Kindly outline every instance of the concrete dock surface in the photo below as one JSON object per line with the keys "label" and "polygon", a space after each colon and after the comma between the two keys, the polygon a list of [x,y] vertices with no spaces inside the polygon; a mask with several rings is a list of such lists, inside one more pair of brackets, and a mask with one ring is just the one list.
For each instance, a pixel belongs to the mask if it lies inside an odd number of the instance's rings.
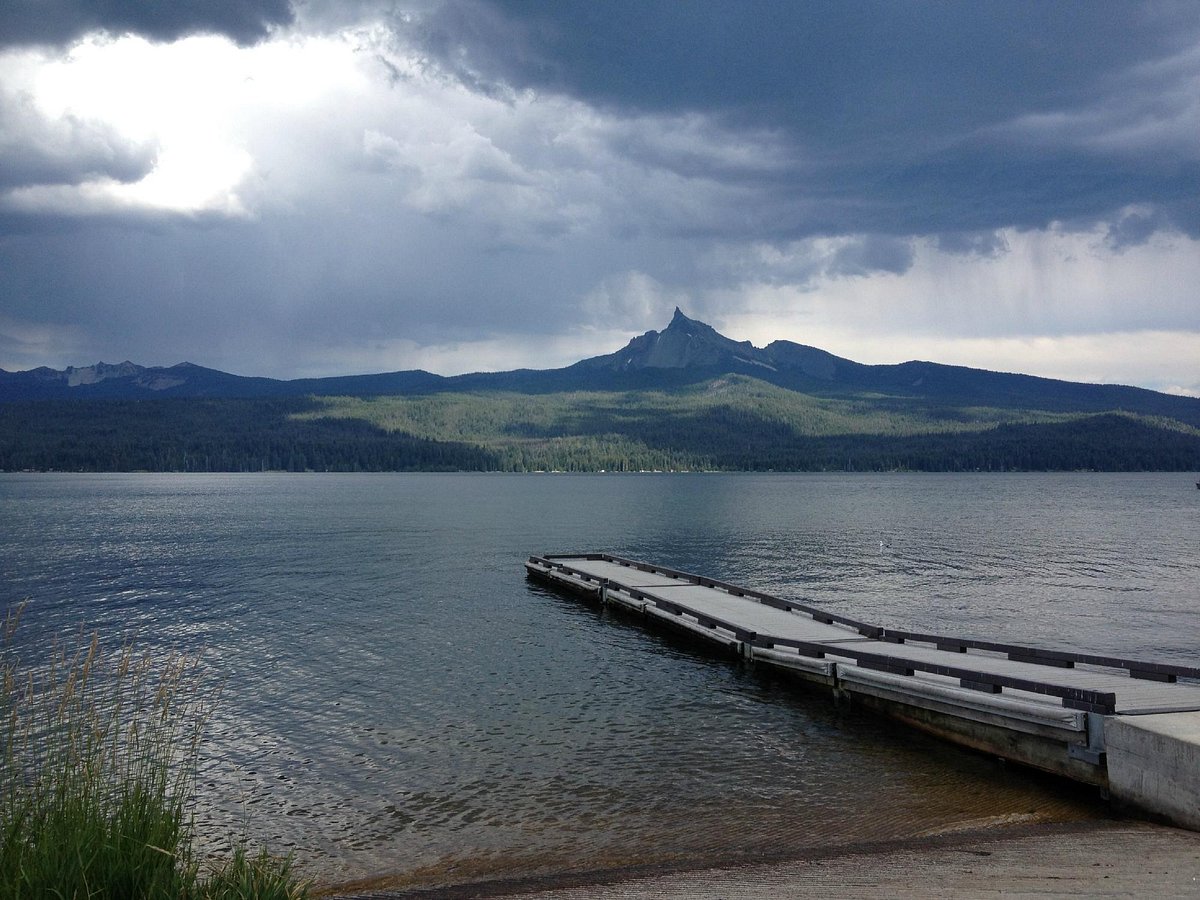
{"label": "concrete dock surface", "polygon": [[640,617],[649,626],[669,628],[753,662],[786,671],[801,681],[823,687],[833,695],[964,746],[1106,790],[1117,808],[1144,811],[1153,818],[1200,831],[1200,668],[955,636],[910,633],[864,622],[747,587],[603,553],[532,556],[524,563],[528,576]]}
{"label": "concrete dock surface", "polygon": [[444,900],[516,897],[550,900],[777,900],[781,898],[1011,898],[1153,898],[1200,897],[1200,833],[1135,821],[1032,825],[814,852],[803,859],[660,874],[616,872],[569,876],[554,887],[555,878],[500,881],[431,889],[359,894],[358,898]]}

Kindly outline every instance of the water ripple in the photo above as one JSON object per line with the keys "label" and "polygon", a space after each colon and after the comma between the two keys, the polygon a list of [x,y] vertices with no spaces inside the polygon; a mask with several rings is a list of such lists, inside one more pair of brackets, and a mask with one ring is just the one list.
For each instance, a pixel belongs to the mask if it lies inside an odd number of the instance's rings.
{"label": "water ripple", "polygon": [[724,476],[550,478],[455,476],[0,476],[6,527],[0,535],[0,572],[4,603],[31,598],[21,639],[31,652],[57,631],[83,626],[159,648],[204,649],[206,670],[225,687],[202,752],[198,814],[213,850],[244,834],[280,850],[295,849],[326,878],[390,873],[398,884],[667,861],[733,859],[850,841],[911,836],[985,823],[1068,819],[1105,814],[1095,798],[795,691],[794,686],[524,581],[519,564],[530,551],[605,549],[748,584],[891,626],[1029,641],[1047,635],[1079,649],[1194,661],[1200,618],[1193,591],[1200,575],[1193,542],[1198,492],[1170,476]]}

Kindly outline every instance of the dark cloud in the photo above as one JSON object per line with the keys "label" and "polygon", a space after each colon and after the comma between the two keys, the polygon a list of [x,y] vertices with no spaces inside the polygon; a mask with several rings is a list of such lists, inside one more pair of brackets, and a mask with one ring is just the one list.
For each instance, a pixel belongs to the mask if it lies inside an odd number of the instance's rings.
{"label": "dark cloud", "polygon": [[0,5],[0,45],[60,45],[68,43],[89,32],[102,30],[115,34],[133,33],[155,40],[171,40],[194,33],[220,33],[241,44],[253,43],[266,36],[271,26],[289,24],[295,17],[289,0],[5,0]]}
{"label": "dark cloud", "polygon": [[1107,241],[1113,249],[1118,250],[1143,244],[1162,226],[1163,214],[1155,212],[1130,211],[1109,225]]}
{"label": "dark cloud", "polygon": [[951,232],[937,235],[935,241],[938,250],[955,255],[969,255],[987,258],[997,258],[1009,250],[1008,242],[1002,234],[995,232]]}
{"label": "dark cloud", "polygon": [[[1188,163],[1196,161],[1193,108],[1200,60],[1183,52],[1200,41],[1200,9],[1189,3],[948,3],[940,2],[780,3],[768,0],[683,6],[666,0],[567,0],[535,6],[519,0],[450,0],[408,21],[408,34],[445,67],[473,86],[502,84],[568,95],[625,115],[701,113],[731,127],[756,129],[789,146],[800,165],[786,171],[728,172],[711,158],[680,156],[672,163],[693,176],[757,181],[769,199],[760,206],[763,228],[780,238],[846,231],[931,234],[1043,226],[1052,221],[1101,219],[1130,204],[1191,202],[1200,197],[1200,183]],[[644,158],[649,150],[631,140],[627,152]]]}
{"label": "dark cloud", "polygon": [[900,274],[908,270],[914,261],[915,253],[910,241],[888,237],[868,236],[838,249],[825,271],[831,276],[858,276],[881,272]]}
{"label": "dark cloud", "polygon": [[536,5],[517,0],[450,0],[418,20],[413,32],[450,68],[506,80],[514,85],[562,91],[598,103],[652,111],[687,109],[724,112],[777,124],[788,118],[790,129],[837,147],[859,138],[883,150],[880,125],[929,136],[931,125],[952,133],[1019,114],[1087,100],[1097,81],[1108,74],[1166,54],[1188,41],[1178,26],[1185,23],[1195,36],[1196,16],[1187,7],[1125,3],[1104,5],[1030,2],[958,4],[938,2],[781,3],[765,0],[683,7],[668,0],[568,0]]}
{"label": "dark cloud", "polygon": [[1060,147],[1035,154],[1028,148],[973,142],[951,150],[876,166],[831,166],[816,176],[777,183],[759,213],[772,215],[781,234],[838,234],[873,231],[901,236],[989,232],[1004,228],[1039,229],[1055,224],[1086,229],[1111,220],[1127,207],[1145,205],[1161,211],[1157,223],[1197,236],[1197,222],[1187,214],[1200,204],[1200,165],[1157,166],[1154,152],[1138,158],[1093,155]]}
{"label": "dark cloud", "polygon": [[[1200,192],[1193,190],[1182,192],[1176,197],[1162,201],[1161,207],[1167,218],[1176,228],[1194,238],[1200,238]],[[1200,183],[1200,166],[1193,166],[1193,184]]]}

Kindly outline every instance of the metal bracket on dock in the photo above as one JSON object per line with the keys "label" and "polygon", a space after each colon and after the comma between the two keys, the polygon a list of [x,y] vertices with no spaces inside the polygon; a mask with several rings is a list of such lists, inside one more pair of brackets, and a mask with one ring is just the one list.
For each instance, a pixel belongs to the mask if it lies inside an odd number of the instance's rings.
{"label": "metal bracket on dock", "polygon": [[997,694],[1001,694],[1003,689],[1001,685],[989,682],[976,681],[964,678],[960,680],[960,686],[966,688],[984,693]]}
{"label": "metal bracket on dock", "polygon": [[1106,759],[1106,751],[1102,750],[1097,750],[1091,747],[1075,744],[1068,744],[1068,758],[1075,759],[1096,766],[1102,765]]}
{"label": "metal bracket on dock", "polygon": [[1090,712],[1087,717],[1087,744],[1068,744],[1068,757],[1098,766],[1105,764],[1106,760],[1105,717]]}

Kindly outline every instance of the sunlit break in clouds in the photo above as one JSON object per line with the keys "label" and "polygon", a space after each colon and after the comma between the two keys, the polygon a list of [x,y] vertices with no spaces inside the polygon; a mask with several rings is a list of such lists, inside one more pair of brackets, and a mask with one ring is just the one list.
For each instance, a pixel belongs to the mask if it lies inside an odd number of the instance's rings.
{"label": "sunlit break in clouds", "polygon": [[23,0],[0,9],[0,366],[7,370],[125,360],[165,366],[185,359],[237,373],[290,377],[425,368],[439,373],[564,365],[666,324],[675,305],[739,340],[791,339],[864,362],[932,361],[1200,394],[1200,9],[1191,4],[825,4],[527,3],[498,0],[251,2],[221,12],[187,2],[150,10],[73,0],[48,17]]}

